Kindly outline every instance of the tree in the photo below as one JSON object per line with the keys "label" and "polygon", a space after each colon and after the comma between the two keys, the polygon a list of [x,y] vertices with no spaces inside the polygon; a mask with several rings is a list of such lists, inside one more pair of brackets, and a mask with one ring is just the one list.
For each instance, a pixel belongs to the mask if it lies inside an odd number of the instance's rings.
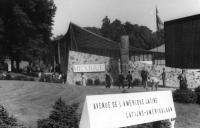
{"label": "tree", "polygon": [[149,49],[156,47],[164,43],[164,32],[162,31],[156,32],[152,32],[148,27],[144,26],[140,26],[136,24],[132,24],[129,22],[125,22],[123,25],[120,20],[116,19],[111,23],[109,18],[106,16],[103,20],[101,30],[101,32],[103,36],[115,41],[120,42],[120,37],[125,34],[127,34],[129,37],[130,46],[131,46],[148,50]]}
{"label": "tree", "polygon": [[110,19],[106,16],[102,21],[101,31],[102,35],[103,36],[109,38],[111,38],[111,33],[112,29],[111,31]]}
{"label": "tree", "polygon": [[64,101],[60,98],[55,102],[55,104],[53,106],[53,110],[52,110],[50,115],[47,119],[39,120],[38,121],[38,128],[78,128],[78,120],[77,116],[76,111],[78,107],[78,105],[76,104],[70,105],[66,105]]}
{"label": "tree", "polygon": [[13,62],[14,59],[17,63],[17,68],[19,68],[19,65],[18,65],[21,60],[27,60],[31,62],[36,59],[44,59],[46,55],[50,52],[49,50],[49,46],[51,46],[50,39],[51,35],[52,35],[51,31],[53,23],[53,18],[55,14],[56,8],[53,1],[54,0],[3,0],[0,3],[1,8],[0,11],[0,17],[3,21],[3,25],[4,31],[2,35],[3,35],[1,46],[5,49],[4,53],[5,55],[10,57]]}
{"label": "tree", "polygon": [[120,37],[125,34],[126,34],[124,26],[121,22],[120,20],[116,19],[111,23],[111,39],[115,41],[120,42]]}
{"label": "tree", "polygon": [[0,127],[3,128],[26,128],[22,125],[18,124],[17,119],[12,116],[9,116],[9,114],[5,108],[1,105],[0,106]]}

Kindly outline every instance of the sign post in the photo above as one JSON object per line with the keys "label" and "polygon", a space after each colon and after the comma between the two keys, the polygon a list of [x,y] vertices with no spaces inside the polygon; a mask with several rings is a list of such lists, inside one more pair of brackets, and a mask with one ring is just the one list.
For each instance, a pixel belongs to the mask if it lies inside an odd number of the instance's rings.
{"label": "sign post", "polygon": [[172,97],[172,92],[170,91],[159,91],[155,92],[148,92],[132,93],[118,94],[104,95],[100,95],[86,96],[86,99],[84,105],[80,123],[79,127],[82,128],[113,128],[130,126],[140,124],[163,120],[174,118],[176,117],[175,109]]}

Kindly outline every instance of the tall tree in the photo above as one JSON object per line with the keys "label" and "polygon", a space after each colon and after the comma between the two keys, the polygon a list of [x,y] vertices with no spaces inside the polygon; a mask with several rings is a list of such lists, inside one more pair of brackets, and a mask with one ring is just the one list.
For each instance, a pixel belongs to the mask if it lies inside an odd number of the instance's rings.
{"label": "tall tree", "polygon": [[120,42],[120,37],[125,34],[126,34],[125,29],[123,25],[120,20],[116,19],[111,23],[111,39],[115,41]]}
{"label": "tall tree", "polygon": [[144,49],[148,49],[147,50],[155,47],[163,43],[164,43],[164,36],[163,31],[156,32],[152,32],[148,27],[144,26],[140,26],[136,24],[132,24],[129,22],[125,22],[123,25],[120,20],[117,19],[112,22],[109,21],[111,20],[107,18],[109,17],[105,17],[102,24],[101,31],[103,36],[111,39],[112,40],[119,42],[122,35],[125,34],[129,35],[129,39],[130,45],[131,46]]}
{"label": "tall tree", "polygon": [[11,59],[16,61],[18,65],[20,61],[20,60],[24,59],[25,60],[31,61],[37,59],[44,59],[46,54],[48,54],[49,50],[49,46],[51,46],[50,42],[50,38],[52,34],[51,31],[53,23],[53,18],[55,14],[56,8],[53,1],[54,0],[2,0],[0,4],[1,8],[0,18],[3,20],[3,29],[4,27],[3,39],[1,45],[1,46],[5,48],[5,55],[10,57]]}
{"label": "tall tree", "polygon": [[111,32],[112,30],[111,29],[110,20],[107,15],[102,21],[101,31],[102,35],[103,36],[109,38],[111,38]]}

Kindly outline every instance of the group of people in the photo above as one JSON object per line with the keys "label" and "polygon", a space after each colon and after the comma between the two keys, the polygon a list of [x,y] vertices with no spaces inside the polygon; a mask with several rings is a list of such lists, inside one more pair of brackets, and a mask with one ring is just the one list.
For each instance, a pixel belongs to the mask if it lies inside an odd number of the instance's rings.
{"label": "group of people", "polygon": [[[119,84],[119,89],[121,87],[124,88],[126,84],[128,85],[128,88],[132,87],[133,88],[132,80],[133,79],[130,71],[128,73],[126,77],[124,77],[124,75],[122,74],[122,72],[119,74],[119,76],[118,76],[118,84]],[[125,80],[126,80],[126,81]],[[126,83],[125,83],[126,82]]]}
{"label": "group of people", "polygon": [[59,72],[61,73],[56,72],[50,73],[49,73],[40,72],[38,73],[39,81],[48,82],[50,82],[54,80],[58,80],[62,83],[65,84],[66,82],[66,74],[64,73]]}
{"label": "group of people", "polygon": [[[160,80],[156,77],[152,76],[147,70],[143,69],[141,72],[142,85],[146,90],[147,91],[150,86],[152,91],[153,90],[155,89],[157,91],[159,83]],[[118,87],[121,88],[121,87],[124,88],[126,86],[128,86],[128,88],[133,88],[134,86],[133,79],[132,75],[130,71],[128,71],[128,73],[125,78],[122,72],[118,75]],[[178,74],[178,78],[180,81],[180,89],[187,89],[187,81],[185,73],[185,70],[182,70],[182,72],[179,76]],[[110,73],[108,71],[105,76],[105,80],[106,84],[105,86],[106,88],[110,88],[112,84],[113,80]],[[162,81],[163,83],[163,87],[166,87],[166,75],[165,68],[163,68],[163,70],[161,74]],[[84,73],[81,74],[82,84],[84,86],[86,86],[86,79]]]}
{"label": "group of people", "polygon": [[[148,71],[143,69],[141,72],[142,84],[145,89],[148,90],[148,87],[151,86],[151,90],[153,90],[155,87],[156,91],[158,89],[159,79],[155,77],[150,75]],[[118,77],[119,89],[120,87],[124,88],[127,84],[128,88],[134,87],[133,79],[130,70],[125,78],[124,76],[121,72]],[[163,84],[164,88],[166,85],[166,75],[165,68],[163,68],[163,71],[161,75],[162,76]]]}
{"label": "group of people", "polygon": [[[148,90],[148,87],[151,86],[151,90],[153,90],[155,87],[156,91],[158,89],[159,79],[158,79],[155,77],[151,76],[147,70],[142,70],[141,72],[142,84],[145,89]],[[118,87],[121,88],[121,87],[124,88],[126,86],[128,86],[128,89],[134,87],[133,79],[132,75],[130,71],[128,71],[128,73],[125,77],[122,72],[118,75]],[[110,88],[111,86],[111,84],[113,80],[110,74],[111,73],[106,73],[106,88]],[[161,75],[162,76],[163,84],[164,88],[166,85],[165,83],[166,79],[166,75],[165,70],[163,67],[163,71]]]}
{"label": "group of people", "polygon": [[[159,83],[160,80],[156,77],[151,75],[147,70],[142,70],[141,73],[142,82],[144,89],[145,87],[147,91],[148,89],[148,87],[151,86],[151,90],[153,90],[155,87],[156,92],[157,91]],[[166,87],[166,75],[165,68],[163,68],[163,70],[161,74],[162,81],[163,83],[163,87]]]}

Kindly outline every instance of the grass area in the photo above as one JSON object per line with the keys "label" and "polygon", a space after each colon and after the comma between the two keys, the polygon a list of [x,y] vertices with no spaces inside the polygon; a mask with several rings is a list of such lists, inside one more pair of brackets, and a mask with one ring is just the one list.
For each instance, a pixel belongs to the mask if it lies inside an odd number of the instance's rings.
{"label": "grass area", "polygon": [[[48,117],[49,113],[50,112],[55,101],[61,96],[65,102],[70,104],[73,103],[81,103],[77,113],[81,113],[84,100],[86,95],[99,94],[121,93],[123,89],[113,88],[109,89],[102,87],[87,87],[73,86],[61,84],[45,83],[38,82],[18,81],[0,81],[0,104],[4,105],[8,110],[12,114],[16,117],[22,122],[27,125],[35,128],[37,119],[42,119]],[[175,103],[176,111],[177,113],[176,128],[200,128],[199,118],[200,120],[200,106],[192,104],[183,104]],[[139,87],[128,90],[130,92],[137,92],[146,91],[142,87]],[[171,88],[159,88],[159,90],[168,90]]]}

